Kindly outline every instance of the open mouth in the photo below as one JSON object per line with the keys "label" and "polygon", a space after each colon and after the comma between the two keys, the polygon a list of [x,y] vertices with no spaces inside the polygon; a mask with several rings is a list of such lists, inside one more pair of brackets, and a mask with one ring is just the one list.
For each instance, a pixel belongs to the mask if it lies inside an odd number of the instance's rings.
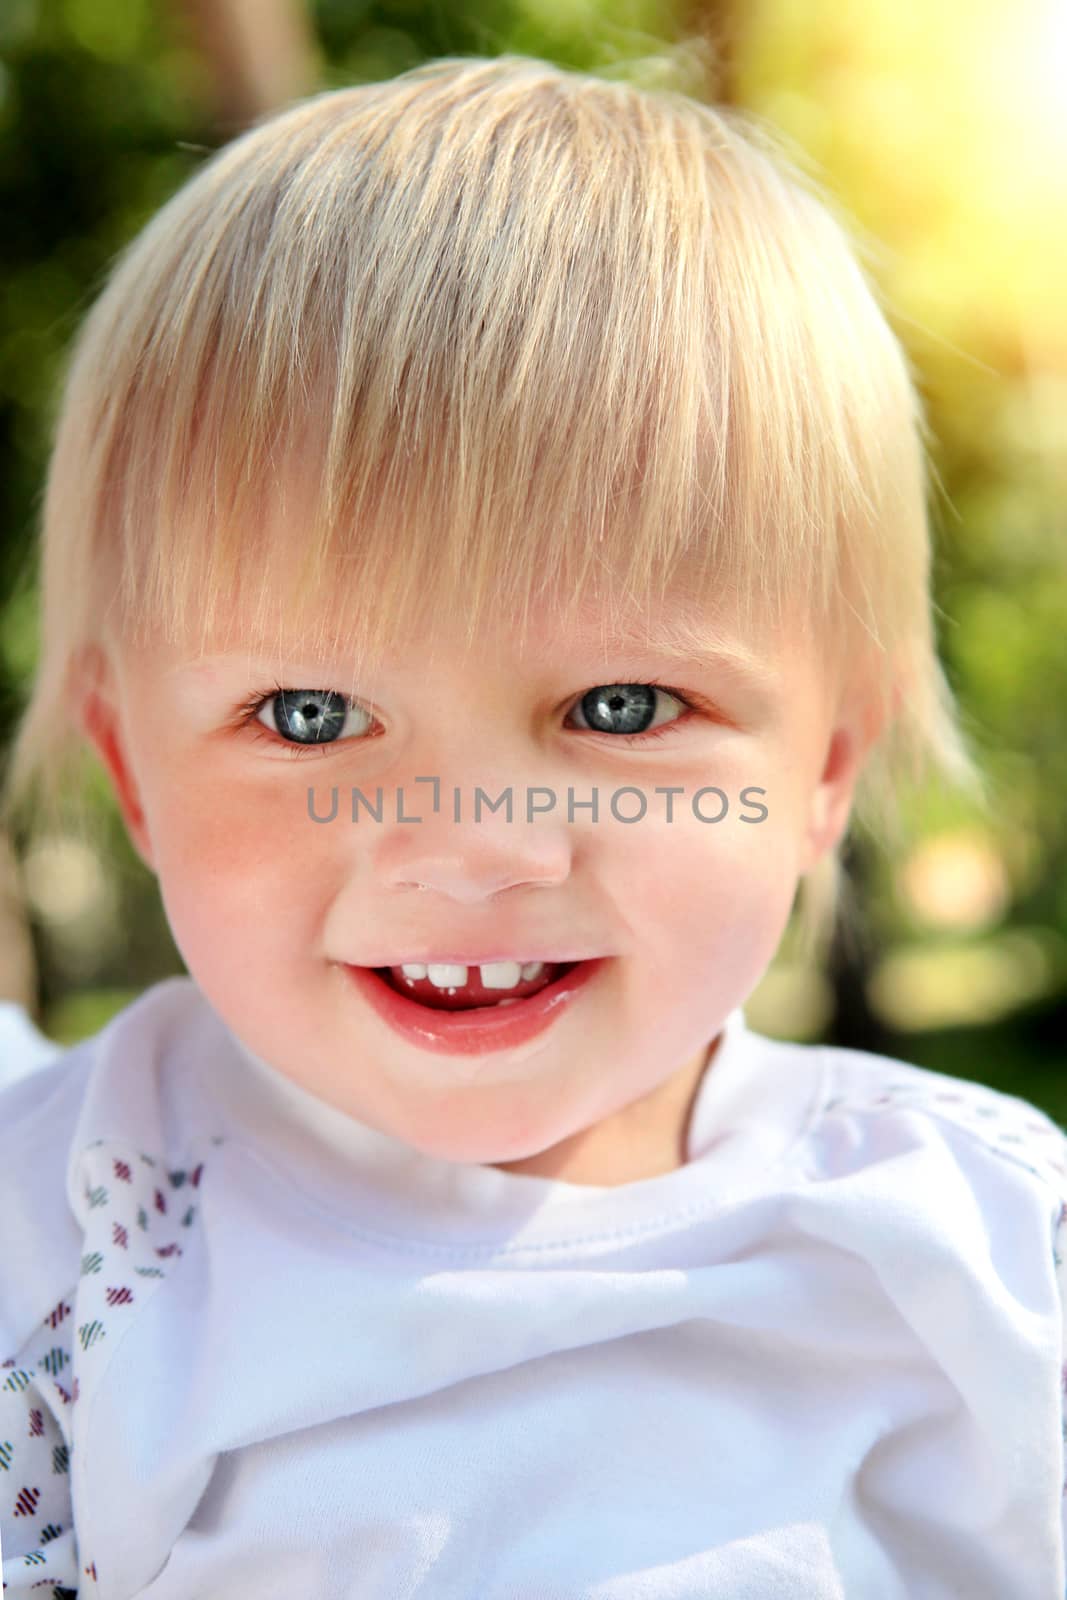
{"label": "open mouth", "polygon": [[467,969],[466,981],[459,984],[433,981],[429,976],[407,976],[400,967],[385,967],[369,969],[396,993],[408,1000],[432,1010],[445,1011],[468,1011],[498,1009],[516,1005],[547,989],[584,963],[578,962],[538,964],[540,968],[538,972],[505,988],[486,986],[482,981],[480,969],[476,966]]}
{"label": "open mouth", "polygon": [[404,975],[401,968],[374,968],[343,965],[349,983],[385,1024],[410,1044],[445,1055],[478,1056],[522,1046],[558,1024],[558,1020],[570,1010],[610,961],[602,956],[567,963],[546,963],[542,971],[504,990],[483,987],[479,968],[468,969],[467,976],[478,981],[454,985],[447,984],[448,971],[434,973],[444,981],[436,986],[425,976]]}

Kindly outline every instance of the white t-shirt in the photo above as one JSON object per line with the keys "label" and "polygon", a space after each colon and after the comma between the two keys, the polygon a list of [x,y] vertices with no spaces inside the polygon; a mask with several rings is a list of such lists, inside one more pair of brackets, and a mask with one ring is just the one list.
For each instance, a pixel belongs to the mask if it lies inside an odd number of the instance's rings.
{"label": "white t-shirt", "polygon": [[0,1089],[61,1054],[62,1048],[40,1032],[21,1004],[8,1000],[0,1000]]}
{"label": "white t-shirt", "polygon": [[313,1099],[239,1044],[189,977],[154,985],[97,1035],[20,1075],[0,1093],[0,1524],[7,1600],[69,1590],[86,1600],[853,1600],[1060,1600],[1065,1591],[1063,1414],[1067,1137],[1026,1100],[877,1056],[765,1040],[733,1013],[694,1102],[687,1163],[673,1173],[603,1189],[429,1158]]}

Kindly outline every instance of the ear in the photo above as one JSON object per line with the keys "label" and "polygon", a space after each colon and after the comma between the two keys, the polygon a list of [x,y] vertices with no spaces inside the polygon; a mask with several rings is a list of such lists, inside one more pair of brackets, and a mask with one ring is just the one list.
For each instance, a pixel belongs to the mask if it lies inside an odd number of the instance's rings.
{"label": "ear", "polygon": [[844,834],[850,817],[856,785],[868,753],[885,726],[890,708],[871,697],[850,700],[839,709],[829,729],[822,770],[808,800],[808,814],[801,845],[800,874],[806,874],[834,849]]}
{"label": "ear", "polygon": [[128,756],[119,703],[115,669],[111,658],[99,645],[90,645],[80,653],[75,670],[71,673],[73,714],[80,730],[96,751],[109,774],[117,801],[133,846],[150,871],[156,871],[139,791]]}

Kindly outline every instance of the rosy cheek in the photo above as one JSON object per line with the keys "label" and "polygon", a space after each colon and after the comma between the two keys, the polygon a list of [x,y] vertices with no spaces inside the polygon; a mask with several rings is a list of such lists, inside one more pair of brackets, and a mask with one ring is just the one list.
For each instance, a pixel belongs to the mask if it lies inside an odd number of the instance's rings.
{"label": "rosy cheek", "polygon": [[[720,823],[699,825],[676,837],[685,842],[682,849],[659,855],[646,904],[648,917],[673,932],[684,966],[693,974],[703,972],[707,982],[719,983],[727,972],[743,977],[770,961],[790,913],[796,886],[796,842],[789,827],[771,817],[758,824],[741,822],[739,810],[731,803],[731,809]],[[724,944],[723,931],[730,932]]]}
{"label": "rosy cheek", "polygon": [[230,940],[270,944],[287,924],[292,939],[303,900],[313,893],[317,876],[298,825],[276,799],[260,804],[219,784],[198,789],[194,804],[170,800],[154,817],[157,870],[164,899],[179,943],[189,960],[190,947],[218,949]]}

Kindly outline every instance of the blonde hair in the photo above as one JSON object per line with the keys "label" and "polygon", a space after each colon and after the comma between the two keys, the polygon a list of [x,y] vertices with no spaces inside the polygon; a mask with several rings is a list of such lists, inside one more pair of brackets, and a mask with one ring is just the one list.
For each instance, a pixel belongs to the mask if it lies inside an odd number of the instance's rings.
{"label": "blonde hair", "polygon": [[[298,632],[309,649],[375,653],[393,633],[437,613],[462,619],[472,643],[486,614],[513,616],[520,633],[535,594],[556,596],[561,629],[600,586],[618,618],[684,573],[708,620],[672,639],[697,654],[712,638],[712,610],[725,600],[755,629],[798,615],[856,673],[864,662],[896,712],[868,767],[856,809],[889,828],[901,777],[971,771],[934,649],[921,414],[902,351],[833,209],[753,120],[679,93],[507,57],[437,60],[389,81],[323,93],[263,121],[207,161],[128,246],[75,340],[43,505],[40,667],[11,752],[3,803],[8,819],[30,804],[55,812],[78,788],[69,707],[82,650],[108,638],[225,639],[236,615],[242,644],[256,651]],[[810,926],[825,922],[835,896],[833,861],[808,881]],[[298,518],[285,515],[293,461],[313,489]]]}

